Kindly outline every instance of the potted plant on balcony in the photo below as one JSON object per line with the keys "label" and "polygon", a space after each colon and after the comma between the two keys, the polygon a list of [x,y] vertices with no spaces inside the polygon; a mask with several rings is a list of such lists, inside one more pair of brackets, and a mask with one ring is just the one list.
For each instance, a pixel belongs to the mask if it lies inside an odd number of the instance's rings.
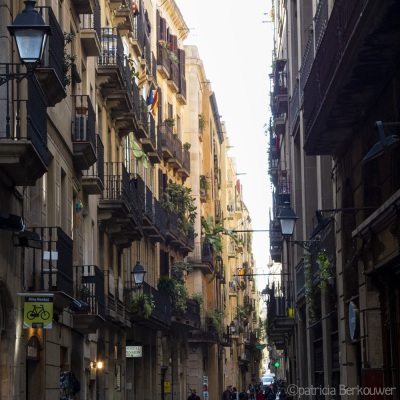
{"label": "potted plant on balcony", "polygon": [[205,175],[200,175],[200,194],[206,196],[209,189],[210,188],[209,185],[207,178]]}
{"label": "potted plant on balcony", "polygon": [[183,144],[183,148],[186,150],[190,150],[191,146],[192,145],[188,142],[186,142]]}
{"label": "potted plant on balcony", "polygon": [[177,279],[176,277],[160,276],[157,287],[160,293],[164,294],[170,301],[174,313],[181,315],[186,312],[186,300],[188,297],[187,289],[182,281]]}
{"label": "potted plant on balcony", "polygon": [[165,125],[170,126],[168,127],[172,127],[175,125],[175,121],[174,118],[168,117],[170,118],[166,118],[164,121]]}
{"label": "potted plant on balcony", "polygon": [[181,232],[186,235],[193,231],[194,224],[197,214],[197,208],[195,204],[195,199],[191,195],[191,189],[175,183],[169,183],[166,192],[161,200],[161,204],[164,210],[168,213],[175,212],[178,217],[178,227]]}
{"label": "potted plant on balcony", "polygon": [[146,319],[149,318],[152,312],[155,307],[155,304],[153,300],[153,296],[145,294],[139,290],[134,292],[131,298],[131,312],[136,315]]}
{"label": "potted plant on balcony", "polygon": [[215,309],[207,311],[206,311],[205,315],[207,320],[208,320],[210,329],[216,332],[220,335],[221,335],[222,331],[223,319],[224,321],[225,314],[223,310],[216,308]]}
{"label": "potted plant on balcony", "polygon": [[69,72],[74,64],[76,68],[75,61],[77,57],[78,56],[68,53],[67,49],[72,42],[76,34],[68,32],[64,32],[64,45],[63,62],[64,86],[66,86],[70,85],[72,81],[72,77],[69,73]]}
{"label": "potted plant on balcony", "polygon": [[202,114],[200,114],[198,115],[199,119],[199,131],[202,132],[203,132],[203,130],[205,126],[206,121],[204,115]]}

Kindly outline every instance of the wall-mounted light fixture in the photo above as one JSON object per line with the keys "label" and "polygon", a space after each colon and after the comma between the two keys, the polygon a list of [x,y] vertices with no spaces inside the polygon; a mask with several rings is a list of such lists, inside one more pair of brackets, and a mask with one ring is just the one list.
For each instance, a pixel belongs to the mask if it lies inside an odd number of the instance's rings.
{"label": "wall-mounted light fixture", "polygon": [[35,69],[40,64],[44,49],[47,41],[48,35],[51,35],[51,29],[49,25],[46,25],[42,17],[35,8],[36,0],[25,0],[25,9],[17,15],[12,25],[8,25],[7,27],[11,36],[14,36],[21,64],[25,65],[27,69],[27,73],[12,73],[0,74],[0,86],[11,80],[16,79],[22,80],[23,78],[32,76]]}
{"label": "wall-mounted light fixture", "polygon": [[400,126],[400,123],[396,122],[390,122],[384,123],[381,121],[376,121],[374,126],[378,133],[380,141],[374,145],[369,151],[363,159],[362,162],[363,165],[368,162],[379,157],[385,153],[386,151],[391,149],[399,144],[399,137],[396,135],[385,136],[384,126]]}
{"label": "wall-mounted light fixture", "polygon": [[91,361],[90,364],[91,369],[103,369],[104,363],[103,365],[103,361]]}

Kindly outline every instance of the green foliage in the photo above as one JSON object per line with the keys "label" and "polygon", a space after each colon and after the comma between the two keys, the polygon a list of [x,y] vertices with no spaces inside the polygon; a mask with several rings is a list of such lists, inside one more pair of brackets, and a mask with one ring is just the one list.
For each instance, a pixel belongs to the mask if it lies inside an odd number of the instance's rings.
{"label": "green foliage", "polygon": [[68,32],[64,32],[64,48],[63,61],[64,85],[67,86],[71,84],[72,78],[70,73],[69,72],[77,57],[76,55],[70,54],[68,53],[67,48],[72,42],[76,34]]}
{"label": "green foliage", "polygon": [[161,293],[168,297],[171,303],[173,309],[176,313],[180,314],[184,314],[186,311],[186,299],[188,298],[188,294],[185,285],[176,279],[165,276],[161,276],[158,283],[157,288]]}
{"label": "green foliage", "polygon": [[318,275],[320,280],[319,286],[321,290],[322,293],[327,293],[327,292],[329,288],[329,280],[331,277],[330,263],[325,250],[321,250],[318,255],[317,260],[317,261],[319,265]]}
{"label": "green foliage", "polygon": [[155,307],[155,302],[154,304],[153,296],[145,294],[140,291],[135,291],[131,298],[131,311],[135,314],[147,319],[149,318],[152,312]]}
{"label": "green foliage", "polygon": [[184,271],[187,274],[192,271],[192,269],[191,264],[183,261],[179,261],[179,262],[174,263],[171,269],[172,277],[180,283],[185,283],[185,282],[184,275],[185,277]]}
{"label": "green foliage", "polygon": [[200,306],[204,305],[203,304],[203,297],[202,293],[193,293],[192,296],[192,300],[196,301],[199,305]]}
{"label": "green foliage", "polygon": [[223,220],[219,222],[213,226],[211,221],[207,221],[204,217],[201,218],[202,230],[202,235],[204,238],[204,243],[207,243],[211,245],[212,252],[215,254],[221,253],[223,248],[222,235],[226,235],[233,239],[237,244],[239,241],[238,236],[234,233],[232,229],[230,229],[223,227]]}
{"label": "green foliage", "polygon": [[198,115],[199,119],[199,128],[200,132],[202,132],[205,126],[206,122],[205,118],[203,114],[200,114]]}
{"label": "green foliage", "polygon": [[308,307],[309,313],[309,318],[311,323],[315,323],[315,309],[313,291],[313,283],[312,266],[310,256],[308,253],[305,253],[304,258],[304,267],[305,285],[304,287],[306,303]]}
{"label": "green foliage", "polygon": [[189,233],[194,231],[194,225],[197,214],[197,208],[195,204],[195,199],[191,195],[191,189],[179,184],[173,183],[169,183],[168,186],[167,191],[161,201],[162,206],[167,213],[174,212],[178,215],[178,220],[179,228],[184,235],[188,235]]}
{"label": "green foliage", "polygon": [[222,325],[225,315],[224,311],[216,308],[210,311],[206,311],[205,315],[207,319],[209,319],[210,322],[214,329],[220,334],[222,333]]}
{"label": "green foliage", "polygon": [[209,189],[210,188],[209,183],[206,176],[204,175],[200,175],[200,189],[203,189],[205,192],[206,195]]}

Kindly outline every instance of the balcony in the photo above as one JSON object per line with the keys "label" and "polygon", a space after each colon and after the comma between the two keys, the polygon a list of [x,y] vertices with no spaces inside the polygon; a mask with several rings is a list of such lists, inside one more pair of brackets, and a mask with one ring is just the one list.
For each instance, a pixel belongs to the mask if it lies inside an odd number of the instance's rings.
{"label": "balcony", "polygon": [[285,117],[283,116],[278,116],[274,118],[274,130],[276,135],[283,135],[285,131]]}
{"label": "balcony", "polygon": [[287,87],[280,86],[277,91],[277,94],[275,95],[276,111],[277,116],[280,116],[288,112],[288,105],[289,100],[288,91]]}
{"label": "balcony", "polygon": [[74,299],[73,276],[73,269],[72,265],[73,253],[73,240],[59,227],[40,227],[31,229],[42,237],[42,249],[33,249],[34,255],[34,259],[38,261],[32,264],[31,274],[27,278],[29,283],[28,292],[45,292],[54,294],[53,301],[54,309],[61,310],[71,305]]}
{"label": "balcony", "polygon": [[169,299],[152,286],[145,282],[144,283],[142,289],[143,293],[148,296],[152,296],[153,301],[155,306],[149,318],[144,318],[138,315],[131,313],[131,321],[152,329],[157,329],[170,328],[171,324],[171,318],[172,314],[171,305]]}
{"label": "balcony", "polygon": [[95,112],[91,103],[89,96],[85,95],[81,95],[77,96],[73,96],[73,102],[74,116],[71,135],[72,135],[73,159],[75,167],[79,170],[88,170],[96,161],[96,132],[95,134],[96,117]]}
{"label": "balcony", "polygon": [[170,51],[169,55],[171,59],[172,56],[173,58],[170,62],[170,73],[168,81],[167,79],[167,84],[173,93],[177,93],[179,90],[179,69],[177,59],[177,57],[174,52]]}
{"label": "balcony", "polygon": [[160,123],[162,124],[158,124],[158,134],[161,139],[161,144],[162,148],[163,158],[167,160],[173,157],[174,151],[174,137],[172,127],[165,123]]}
{"label": "balcony", "polygon": [[101,28],[101,53],[97,68],[97,79],[99,83],[99,88],[104,98],[108,98],[110,95],[110,100],[118,103],[118,100],[122,101],[126,101],[127,93],[125,89],[125,64],[122,40],[116,28],[108,27]]}
{"label": "balcony", "polygon": [[47,45],[43,55],[42,63],[35,71],[35,75],[40,83],[47,98],[47,107],[53,107],[60,102],[66,97],[65,82],[65,74],[63,62],[64,54],[64,34],[51,8],[52,7],[40,7],[39,10],[43,17],[45,22],[50,25],[53,34],[48,37],[48,45]]}
{"label": "balcony", "polygon": [[157,150],[157,145],[155,131],[155,122],[153,118],[151,118],[151,122],[152,122],[149,126],[148,132],[149,136],[144,138],[141,138],[140,141],[142,145],[143,150],[147,153],[155,153]]}
{"label": "balcony", "polygon": [[[32,78],[22,82],[15,81],[2,87],[3,100],[0,100],[1,105],[0,116],[1,123],[0,128],[0,167],[7,184],[11,186],[34,186],[47,170],[49,161],[48,157],[47,136],[47,120],[46,97],[34,75]],[[19,73],[19,66],[11,64],[0,64],[0,72],[11,73]],[[13,101],[15,96],[22,96],[22,85],[27,85],[27,95],[28,101]]]}
{"label": "balcony", "polygon": [[96,0],[93,11],[93,14],[87,14],[79,16],[81,20],[80,29],[80,38],[83,49],[88,57],[99,57],[101,53],[100,41],[101,33],[100,3]]}
{"label": "balcony", "polygon": [[209,331],[202,330],[199,330],[195,331],[189,331],[188,334],[188,343],[199,344],[207,344],[211,345],[219,343],[220,339],[218,333],[214,331],[208,330]]}
{"label": "balcony", "polygon": [[103,195],[99,200],[98,208],[99,214],[99,220],[103,229],[107,232],[111,240],[116,244],[122,247],[129,246],[136,237],[136,230],[137,224],[132,213],[131,184],[129,175],[123,163],[115,162],[105,162],[104,186]]}
{"label": "balcony", "polygon": [[[142,226],[144,234],[148,237],[154,242],[161,242],[165,240],[167,218],[165,213],[162,209],[160,204],[156,198],[153,195],[152,191],[146,186],[144,210],[143,217],[143,226]],[[165,215],[160,215],[163,213]],[[159,222],[163,221],[163,223]]]}
{"label": "balcony", "polygon": [[154,118],[151,113],[149,113],[147,104],[145,100],[142,96],[139,101],[140,103],[139,109],[139,113],[138,126],[136,131],[135,132],[136,137],[140,140],[140,139],[149,138],[150,131],[150,127],[154,122],[154,126],[155,128],[155,123]]}
{"label": "balcony", "polygon": [[82,183],[82,187],[84,194],[89,195],[95,195],[102,194],[104,189],[104,146],[101,140],[99,135],[96,135],[96,162],[87,170],[83,170]]}
{"label": "balcony", "polygon": [[194,242],[194,247],[193,251],[188,254],[187,260],[190,264],[192,268],[199,269],[203,271],[204,275],[212,274],[214,270],[213,259],[211,248],[211,244],[199,242]]}
{"label": "balcony", "polygon": [[146,233],[150,238],[154,242],[164,242],[166,237],[167,225],[167,216],[159,201],[154,197],[154,224],[157,229],[150,233]]}
{"label": "balcony", "polygon": [[200,312],[200,308],[199,303],[191,299],[186,299],[186,311],[184,314],[180,315],[174,312],[173,311],[172,318],[172,322],[179,325],[179,329],[186,328],[191,330],[195,328],[199,329],[201,325]]}
{"label": "balcony", "polygon": [[[133,49],[138,57],[142,57],[144,49],[145,43],[145,34],[143,20],[143,15],[145,14],[140,13],[133,21],[133,29],[131,33],[132,37],[131,37],[130,41],[132,45]],[[142,9],[143,5],[141,5]]]}
{"label": "balcony", "polygon": [[79,14],[91,14],[93,13],[95,0],[71,0],[71,2],[75,8],[76,13]]}
{"label": "balcony", "polygon": [[347,1],[335,1],[326,29],[319,46],[304,91],[305,141],[304,148],[307,155],[334,155],[340,153],[353,137],[355,124],[366,117],[369,110],[376,108],[376,102],[382,90],[394,76],[397,70],[398,48],[395,44],[400,34],[400,25],[396,23],[400,10],[400,4],[392,0],[379,3],[372,0],[359,1],[351,0]]}
{"label": "balcony", "polygon": [[141,139],[141,141],[143,148],[146,152],[149,159],[153,164],[156,164],[161,163],[163,158],[162,153],[161,140],[159,136],[155,134],[155,122],[154,125],[154,130],[153,127],[150,130],[150,137],[148,138]]}
{"label": "balcony", "polygon": [[124,4],[114,10],[114,17],[113,21],[118,27],[119,32],[123,35],[127,35],[129,31],[130,32],[134,31],[135,27],[134,22],[137,18],[137,15],[134,15],[132,5],[132,0],[126,0]]}
{"label": "balcony", "polygon": [[181,177],[183,181],[189,177],[190,175],[190,153],[189,151],[185,146],[182,151],[182,168],[179,168],[177,172]]}
{"label": "balcony", "polygon": [[169,168],[171,168],[175,171],[177,171],[182,170],[183,164],[183,152],[182,143],[178,136],[179,135],[173,134],[172,137],[172,155],[173,156],[168,159],[168,164]]}
{"label": "balcony", "polygon": [[74,267],[75,297],[79,301],[74,313],[73,316],[73,327],[82,334],[95,333],[97,329],[103,325],[105,320],[104,279],[104,274],[97,266],[91,265],[86,265],[84,266],[78,266]]}
{"label": "balcony", "polygon": [[185,74],[185,51],[181,49],[178,49],[179,68],[178,83],[178,91],[176,95],[177,100],[179,101],[181,105],[186,105],[187,103],[186,83]]}
{"label": "balcony", "polygon": [[171,62],[169,54],[169,50],[167,50],[165,42],[160,40],[158,44],[157,45],[157,71],[159,72],[163,79],[167,79],[167,81],[170,77],[171,69]]}

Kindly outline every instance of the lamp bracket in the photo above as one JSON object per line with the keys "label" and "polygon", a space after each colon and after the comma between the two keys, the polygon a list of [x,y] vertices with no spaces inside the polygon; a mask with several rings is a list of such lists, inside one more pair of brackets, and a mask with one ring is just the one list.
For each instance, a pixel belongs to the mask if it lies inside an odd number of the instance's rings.
{"label": "lamp bracket", "polygon": [[31,75],[27,74],[29,73],[9,73],[7,74],[0,74],[0,86],[10,81],[15,80],[19,83],[25,78],[26,78]]}
{"label": "lamp bracket", "polygon": [[294,241],[290,241],[290,242],[293,246],[294,244],[298,245],[310,253],[313,253],[318,250],[320,242],[320,240],[312,240],[300,241],[296,240]]}

